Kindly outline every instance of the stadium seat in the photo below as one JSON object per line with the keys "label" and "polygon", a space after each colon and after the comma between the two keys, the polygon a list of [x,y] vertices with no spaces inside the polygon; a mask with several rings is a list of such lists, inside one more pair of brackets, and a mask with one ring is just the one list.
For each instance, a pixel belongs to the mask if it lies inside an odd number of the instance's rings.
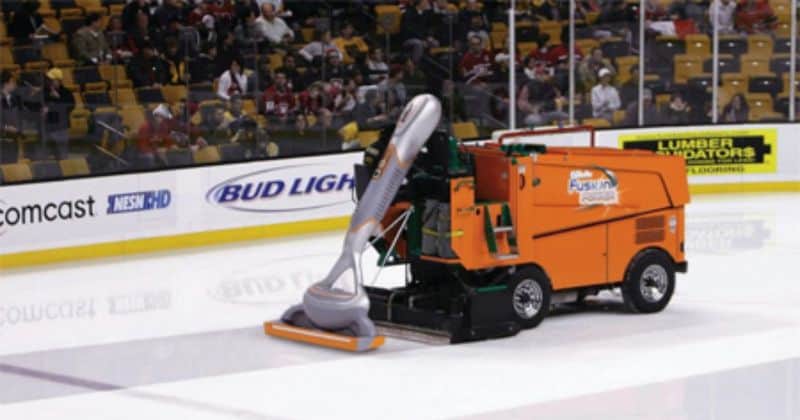
{"label": "stadium seat", "polygon": [[721,75],[721,77],[723,86],[735,93],[746,93],[748,86],[748,77],[741,73],[729,73]]}
{"label": "stadium seat", "polygon": [[2,170],[0,170],[0,185],[3,185],[4,183],[4,178]]}
{"label": "stadium seat", "polygon": [[788,38],[779,38],[774,41],[773,52],[776,53],[784,53],[789,54],[791,51],[791,40]]}
{"label": "stadium seat", "polygon": [[1,63],[5,65],[15,63],[15,59],[12,53],[12,51],[10,47],[0,45],[0,63]]}
{"label": "stadium seat", "polygon": [[645,88],[650,89],[653,94],[657,94],[662,93],[666,91],[666,84],[661,79],[658,75],[652,74],[646,74],[644,78],[644,84]]}
{"label": "stadium seat", "polygon": [[86,175],[90,175],[90,170],[86,159],[82,158],[75,158],[71,159],[59,160],[59,165],[64,177],[69,177]]}
{"label": "stadium seat", "polygon": [[504,31],[500,32],[501,31],[493,31],[490,33],[490,37],[492,49],[497,50],[502,49],[506,43],[508,38],[508,32]]}
{"label": "stadium seat", "polygon": [[[788,97],[791,87],[789,73],[785,73],[781,76],[782,86],[782,90],[780,95],[787,95]],[[800,88],[800,73],[797,73],[795,79],[795,84],[796,88]],[[796,96],[800,97],[800,93]]]}
{"label": "stadium seat", "polygon": [[[790,54],[781,53],[779,54],[775,54],[771,57],[770,62],[769,70],[774,73],[778,74],[782,74],[790,71],[791,61]],[[796,64],[796,70],[800,69],[800,59],[797,59]]]}
{"label": "stadium seat", "polygon": [[705,58],[711,55],[711,41],[708,35],[702,34],[690,34],[685,37],[686,54],[695,56]]}
{"label": "stadium seat", "polygon": [[[601,48],[605,57],[610,58],[614,58],[622,56],[626,56],[631,54],[631,48],[630,44],[618,38],[609,38],[601,43]],[[585,54],[589,54],[589,50],[583,53]]]}
{"label": "stadium seat", "polygon": [[767,93],[774,96],[782,91],[782,83],[780,79],[773,74],[768,75],[759,75],[750,77],[748,87],[748,91],[752,93]]}
{"label": "stadium seat", "polygon": [[748,48],[747,50],[748,56],[757,57],[769,58],[773,50],[773,40],[770,36],[762,34],[752,34],[747,37]]}
{"label": "stadium seat", "polygon": [[182,99],[186,99],[187,94],[187,90],[186,86],[182,85],[166,85],[161,88],[162,96],[166,102],[173,105],[177,103]]}
{"label": "stadium seat", "polygon": [[111,99],[109,95],[106,91],[94,91],[90,92],[83,92],[83,101],[86,107],[92,110],[96,109],[98,107],[103,107],[112,105]]}
{"label": "stadium seat", "polygon": [[206,146],[208,147],[203,147],[196,150],[192,153],[194,163],[198,164],[202,164],[215,163],[220,161],[221,157],[218,148],[215,146]]}
{"label": "stadium seat", "polygon": [[719,54],[731,54],[737,56],[746,53],[748,48],[747,41],[744,37],[739,36],[735,35],[725,35],[719,37]]}
{"label": "stadium seat", "polygon": [[376,5],[375,9],[377,24],[376,30],[377,34],[395,34],[399,33],[401,24],[402,12],[398,5],[386,5]]}
{"label": "stadium seat", "polygon": [[75,84],[80,86],[84,90],[91,90],[95,91],[100,90],[106,90],[108,87],[107,83],[102,79],[96,66],[87,66],[85,67],[77,67],[73,69],[73,77]]}
{"label": "stadium seat", "polygon": [[243,146],[237,143],[231,144],[223,144],[218,147],[220,156],[222,161],[227,162],[236,162],[245,160],[245,151]]}
{"label": "stadium seat", "polygon": [[[719,62],[719,73],[737,73],[741,71],[740,61],[730,54],[720,54],[718,64]],[[703,67],[703,71],[707,73],[713,73],[713,62],[712,58],[707,58],[704,62]]]}
{"label": "stadium seat", "polygon": [[477,127],[474,122],[470,121],[465,122],[457,122],[452,124],[451,128],[453,136],[460,140],[474,139],[479,137],[479,132]]}
{"label": "stadium seat", "polygon": [[687,81],[687,86],[691,89],[697,89],[703,91],[709,89],[712,85],[712,75],[708,73],[701,73],[690,77]]}
{"label": "stadium seat", "polygon": [[160,88],[142,87],[144,88],[138,88],[135,90],[138,102],[142,104],[161,103],[166,102],[165,98]]}
{"label": "stadium seat", "polygon": [[60,165],[55,160],[47,160],[45,161],[40,161],[32,162],[30,166],[34,181],[35,180],[43,180],[60,178],[63,176]]}
{"label": "stadium seat", "polygon": [[74,33],[84,25],[85,19],[82,17],[68,17],[59,20],[62,30],[64,34],[71,38]]}
{"label": "stadium seat", "polygon": [[63,28],[60,20],[58,19],[53,15],[53,16],[44,17],[44,24],[49,28],[56,32],[62,32]]}
{"label": "stadium seat", "polygon": [[687,54],[678,54],[674,56],[674,82],[678,84],[685,84],[689,77],[702,73],[702,57],[694,56]]}
{"label": "stadium seat", "polygon": [[614,127],[615,126],[621,126],[623,123],[626,115],[626,111],[624,110],[615,110],[613,114],[613,118],[612,118]]}
{"label": "stadium seat", "polygon": [[582,53],[584,55],[589,54],[591,50],[595,48],[600,46],[600,42],[596,39],[592,38],[588,38],[584,39],[576,39],[575,44]]}
{"label": "stadium seat", "polygon": [[602,118],[587,118],[582,120],[582,124],[590,126],[594,128],[606,128],[611,127],[611,123],[607,120]]}
{"label": "stadium seat", "polygon": [[99,64],[98,67],[98,71],[102,79],[107,82],[113,88],[132,88],[132,81],[129,80],[124,65]]}
{"label": "stadium seat", "polygon": [[525,57],[529,55],[531,51],[532,51],[538,48],[538,44],[535,42],[518,42],[517,45],[519,51],[522,57]]}
{"label": "stadium seat", "polygon": [[42,60],[41,49],[31,46],[20,46],[13,49],[14,62],[17,64],[24,65],[33,62],[38,62]]}
{"label": "stadium seat", "polygon": [[121,109],[119,113],[122,118],[123,126],[127,127],[127,130],[136,133],[139,129],[139,128],[146,120],[143,108],[139,106],[126,106]]}
{"label": "stadium seat", "polygon": [[380,131],[376,130],[367,130],[365,131],[359,131],[357,137],[360,146],[365,148],[376,142],[380,136]]}
{"label": "stadium seat", "polygon": [[123,107],[138,106],[138,101],[134,92],[133,89],[127,88],[120,88],[112,91],[110,95],[114,104],[119,107]]}
{"label": "stadium seat", "polygon": [[656,44],[652,53],[656,57],[663,59],[670,59],[678,54],[684,54],[686,51],[685,41],[675,36],[658,36],[656,39]]}
{"label": "stadium seat", "polygon": [[70,121],[69,134],[71,139],[84,139],[88,133],[89,127],[89,120],[91,116],[91,112],[85,109],[75,109],[70,114]]}
{"label": "stadium seat", "polygon": [[166,151],[166,156],[167,164],[174,167],[190,166],[194,164],[193,155],[191,151],[187,149],[174,149]]}
{"label": "stadium seat", "polygon": [[616,58],[617,73],[616,80],[619,83],[624,83],[629,80],[631,76],[630,71],[631,67],[638,64],[639,60],[638,56],[622,56]]}
{"label": "stadium seat", "polygon": [[216,95],[213,89],[213,85],[210,83],[199,83],[190,85],[189,96],[190,101],[200,102],[206,100],[214,99]]}
{"label": "stadium seat", "polygon": [[42,56],[53,63],[54,66],[62,68],[75,66],[75,60],[71,59],[66,47],[63,43],[58,42],[54,43],[49,43],[42,46]]}
{"label": "stadium seat", "polygon": [[740,64],[741,72],[748,75],[762,75],[770,72],[769,71],[770,63],[768,59],[762,56],[753,56],[749,54],[741,55]]}
{"label": "stadium seat", "polygon": [[539,21],[538,26],[539,33],[548,34],[549,38],[548,45],[559,44],[562,30],[562,23],[558,21]]}
{"label": "stadium seat", "polygon": [[773,107],[772,98],[769,94],[759,93],[754,93],[746,95],[747,102],[750,109],[749,118],[750,121],[759,121],[763,115],[773,112]]}
{"label": "stadium seat", "polygon": [[15,163],[9,164],[0,165],[0,171],[3,175],[3,179],[5,183],[22,182],[32,180],[33,176],[29,165],[24,163]]}

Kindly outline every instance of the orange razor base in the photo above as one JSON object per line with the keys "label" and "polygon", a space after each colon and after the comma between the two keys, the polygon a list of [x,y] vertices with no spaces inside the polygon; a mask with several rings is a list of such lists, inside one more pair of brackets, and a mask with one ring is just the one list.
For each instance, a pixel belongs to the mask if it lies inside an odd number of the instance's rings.
{"label": "orange razor base", "polygon": [[354,352],[362,352],[376,349],[385,343],[385,337],[381,335],[372,337],[356,337],[327,332],[319,330],[293,326],[279,321],[268,321],[264,323],[264,331],[266,335],[277,337],[294,341],[304,342],[310,344],[342,350]]}

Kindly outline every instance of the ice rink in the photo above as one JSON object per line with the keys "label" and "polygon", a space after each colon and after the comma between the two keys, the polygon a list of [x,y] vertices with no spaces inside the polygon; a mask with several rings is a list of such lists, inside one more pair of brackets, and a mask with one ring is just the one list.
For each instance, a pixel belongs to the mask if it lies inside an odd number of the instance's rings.
{"label": "ice rink", "polygon": [[[341,232],[223,247],[77,263],[0,273],[0,419],[18,420],[69,419],[271,419],[275,418],[364,419],[480,418],[501,419],[645,419],[800,420],[800,194],[696,196],[688,209],[687,238],[689,274],[679,275],[676,294],[666,311],[655,315],[624,314],[616,296],[609,294],[585,311],[552,315],[539,327],[510,338],[469,344],[434,346],[392,339],[380,350],[367,354],[352,354],[264,337],[261,322],[278,317],[287,306],[298,301],[305,287],[325,274],[341,248]],[[387,285],[402,278],[398,270],[387,270],[377,284]]]}

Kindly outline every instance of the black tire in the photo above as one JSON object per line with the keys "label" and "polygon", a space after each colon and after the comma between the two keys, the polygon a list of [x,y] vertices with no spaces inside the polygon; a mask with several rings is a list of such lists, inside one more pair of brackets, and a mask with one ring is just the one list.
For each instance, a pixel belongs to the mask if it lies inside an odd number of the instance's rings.
{"label": "black tire", "polygon": [[674,292],[675,284],[675,274],[674,265],[670,257],[661,250],[650,249],[641,252],[635,256],[629,265],[621,288],[623,299],[628,310],[635,313],[653,313],[661,311],[668,305]]}
{"label": "black tire", "polygon": [[534,328],[539,325],[549,312],[551,299],[551,284],[546,275],[538,267],[525,267],[516,271],[509,280],[510,301],[512,316],[522,329]]}

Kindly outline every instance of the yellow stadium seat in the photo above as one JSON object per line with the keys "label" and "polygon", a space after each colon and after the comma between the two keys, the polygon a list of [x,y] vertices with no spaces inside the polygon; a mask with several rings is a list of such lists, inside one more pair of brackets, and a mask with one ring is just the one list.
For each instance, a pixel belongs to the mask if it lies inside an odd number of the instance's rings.
{"label": "yellow stadium seat", "polygon": [[607,120],[602,118],[585,118],[587,119],[583,119],[582,124],[590,126],[596,128],[606,128],[611,127],[611,123]]}
{"label": "yellow stadium seat", "polygon": [[588,55],[591,51],[593,49],[600,46],[600,42],[597,39],[591,38],[587,39],[577,39],[575,42],[576,45],[582,53],[584,55]]}
{"label": "yellow stadium seat", "polygon": [[456,122],[451,125],[451,129],[454,137],[460,140],[470,139],[474,139],[480,136],[478,129],[474,122],[470,121],[465,122]]}
{"label": "yellow stadium seat", "polygon": [[535,42],[520,42],[516,45],[522,57],[528,56],[530,52],[538,48],[538,44]]}
{"label": "yellow stadium seat", "polygon": [[24,163],[16,163],[12,164],[8,164],[0,165],[0,171],[2,171],[4,182],[8,183],[28,181],[33,178],[31,170],[28,164]]}
{"label": "yellow stadium seat", "polygon": [[508,38],[508,32],[503,32],[494,31],[490,33],[490,37],[492,48],[496,50],[498,49],[502,49],[506,43]]}
{"label": "yellow stadium seat", "polygon": [[747,36],[748,48],[748,55],[752,57],[761,57],[768,58],[772,55],[774,42],[771,36],[761,34],[755,34]]}
{"label": "yellow stadium seat", "polygon": [[741,56],[740,60],[741,72],[747,75],[762,75],[770,72],[769,65],[769,55],[765,56],[758,56],[750,54],[746,54]]}
{"label": "yellow stadium seat", "polygon": [[187,96],[187,90],[186,86],[182,85],[164,85],[161,90],[165,100],[170,104],[173,105],[177,103],[182,99],[185,99]]}
{"label": "yellow stadium seat", "polygon": [[759,121],[764,115],[773,112],[773,104],[772,97],[766,93],[753,93],[746,95],[746,97],[749,108],[749,121]]}
{"label": "yellow stadium seat", "polygon": [[75,109],[70,115],[70,119],[69,134],[71,139],[82,139],[88,134],[88,123],[91,116],[91,112],[82,108],[80,109]]}
{"label": "yellow stadium seat", "polygon": [[134,133],[138,132],[139,128],[146,120],[143,108],[139,106],[128,106],[122,108],[119,113],[122,118],[123,124],[129,131]]}
{"label": "yellow stadium seat", "polygon": [[59,165],[61,169],[64,176],[68,177],[84,175],[89,175],[90,173],[89,167],[86,159],[82,158],[75,158],[73,159],[59,160]]}
{"label": "yellow stadium seat", "polygon": [[349,142],[354,140],[358,138],[359,129],[357,124],[354,120],[353,122],[348,123],[341,127],[338,131],[338,133],[343,142]]}
{"label": "yellow stadium seat", "polygon": [[242,103],[242,108],[245,113],[249,115],[254,115],[258,114],[257,107],[254,100],[252,99],[245,99]]}
{"label": "yellow stadium seat", "polygon": [[747,92],[748,88],[749,77],[742,73],[725,73],[721,75],[722,77],[722,83],[724,87],[730,90],[735,93],[743,93]]}
{"label": "yellow stadium seat", "polygon": [[10,47],[6,46],[0,46],[0,64],[7,65],[13,64],[14,60]]}
{"label": "yellow stadium seat", "polygon": [[702,57],[694,56],[687,54],[676,54],[674,57],[674,81],[678,84],[685,84],[689,78],[703,72],[703,66]]}
{"label": "yellow stadium seat", "polygon": [[75,67],[75,60],[71,59],[65,44],[59,42],[42,45],[42,56],[48,60],[52,61],[53,65],[60,68],[71,67]]}
{"label": "yellow stadium seat", "polygon": [[369,130],[367,131],[359,131],[358,136],[357,136],[360,146],[365,148],[369,146],[378,140],[380,136],[380,130]]}
{"label": "yellow stadium seat", "polygon": [[107,81],[113,88],[132,88],[132,82],[128,79],[126,71],[123,65],[100,64],[98,67],[98,72],[103,80]]}
{"label": "yellow stadium seat", "polygon": [[395,34],[399,33],[400,29],[402,13],[398,5],[376,5],[375,10],[377,18],[377,29],[376,27],[377,34]]}
{"label": "yellow stadium seat", "polygon": [[618,126],[622,125],[626,115],[626,111],[624,110],[615,110],[613,114],[613,125]]}
{"label": "yellow stadium seat", "polygon": [[121,107],[132,106],[138,105],[138,101],[134,92],[133,89],[127,88],[120,88],[114,90],[111,95],[112,102],[117,106]]}
{"label": "yellow stadium seat", "polygon": [[704,34],[690,34],[685,37],[686,54],[703,58],[705,58],[711,55],[711,42],[709,36]]}
{"label": "yellow stadium seat", "polygon": [[200,164],[213,163],[219,162],[221,159],[218,148],[215,146],[208,146],[197,149],[193,153],[193,159],[196,164]]}
{"label": "yellow stadium seat", "polygon": [[270,69],[275,70],[283,66],[283,55],[281,54],[275,53],[269,55],[270,67]]}
{"label": "yellow stadium seat", "polygon": [[549,38],[547,45],[553,45],[561,43],[560,39],[562,30],[562,26],[561,22],[557,21],[542,21],[538,23],[540,33],[544,33],[548,34]]}

